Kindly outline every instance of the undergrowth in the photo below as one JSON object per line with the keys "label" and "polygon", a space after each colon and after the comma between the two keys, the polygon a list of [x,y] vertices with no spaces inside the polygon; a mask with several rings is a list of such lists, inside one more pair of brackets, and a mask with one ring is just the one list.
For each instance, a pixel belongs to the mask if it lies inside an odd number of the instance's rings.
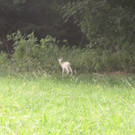
{"label": "undergrowth", "polygon": [[47,36],[39,41],[37,39],[34,35],[34,33],[28,34],[30,35],[24,35],[19,31],[17,32],[7,36],[7,38],[13,45],[14,50],[10,56],[10,58],[6,53],[2,52],[0,54],[0,69],[3,70],[13,71],[24,72],[32,72],[43,71],[47,73],[52,74],[59,73],[60,71],[60,66],[57,59],[62,57],[64,61],[69,61],[75,73],[79,74],[80,73],[102,72],[106,72],[105,71],[109,72],[120,71],[131,73],[135,72],[135,54],[134,50],[127,50],[123,49],[112,52],[112,51],[108,49],[105,50],[101,48],[92,48],[94,49],[87,47],[83,48],[73,47],[69,47],[66,42],[61,43],[54,38],[55,37]]}

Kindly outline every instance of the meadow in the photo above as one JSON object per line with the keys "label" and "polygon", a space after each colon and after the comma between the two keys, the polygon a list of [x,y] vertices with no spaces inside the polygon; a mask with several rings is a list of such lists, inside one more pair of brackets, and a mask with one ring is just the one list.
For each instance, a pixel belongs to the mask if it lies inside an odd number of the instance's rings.
{"label": "meadow", "polygon": [[63,77],[63,78],[59,75],[52,75],[54,76],[43,74],[27,74],[21,74],[7,73],[1,72],[0,75],[0,135],[135,135],[135,79],[134,75],[104,75],[82,74],[73,77],[69,76]]}

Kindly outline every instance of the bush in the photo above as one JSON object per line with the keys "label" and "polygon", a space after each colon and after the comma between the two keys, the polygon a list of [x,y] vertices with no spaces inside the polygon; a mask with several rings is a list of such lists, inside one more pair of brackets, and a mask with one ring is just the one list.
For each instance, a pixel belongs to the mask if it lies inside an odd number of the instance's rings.
{"label": "bush", "polygon": [[[34,35],[34,33],[32,33],[28,35],[24,35],[19,31],[17,32],[7,36],[8,40],[12,40],[13,41],[14,51],[13,55],[10,61],[11,62],[12,60],[12,66],[14,70],[21,71],[44,71],[48,73],[60,72],[60,66],[58,62],[58,58],[63,57],[64,62],[66,60],[71,62],[71,65],[74,71],[78,73],[83,72],[105,72],[105,71],[109,72],[116,71],[120,70],[128,72],[134,72],[135,70],[135,53],[133,50],[132,53],[125,49],[117,51],[113,53],[109,50],[104,50],[101,48],[95,49],[85,48],[83,49],[75,47],[70,48],[70,47],[66,45],[62,45],[61,48],[58,44],[59,42],[53,37],[49,36],[49,35],[44,38],[41,39],[39,43],[37,43],[37,39]],[[6,66],[6,61],[5,63],[6,60],[8,64],[7,55],[4,53],[2,53],[1,58],[1,65]]]}
{"label": "bush", "polygon": [[7,54],[3,52],[0,52],[0,68],[1,70],[5,70],[8,69],[9,65],[9,60]]}
{"label": "bush", "polygon": [[37,54],[39,53],[38,49],[37,38],[35,38],[34,33],[32,33],[28,35],[27,36],[23,35],[22,34],[19,30],[17,33],[13,33],[12,35],[8,35],[8,39],[11,40],[15,41],[14,42],[13,47],[14,45],[14,52],[12,57],[13,65],[14,63],[14,68],[16,68],[18,70],[31,71],[35,69],[38,65],[37,64]]}

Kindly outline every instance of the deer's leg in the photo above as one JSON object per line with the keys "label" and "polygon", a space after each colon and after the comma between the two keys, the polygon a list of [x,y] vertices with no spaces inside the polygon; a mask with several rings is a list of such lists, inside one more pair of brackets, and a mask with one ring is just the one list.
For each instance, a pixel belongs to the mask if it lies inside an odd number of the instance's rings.
{"label": "deer's leg", "polygon": [[62,78],[64,74],[64,68],[62,68]]}
{"label": "deer's leg", "polygon": [[69,69],[71,73],[72,76],[73,74],[73,72],[70,66]]}
{"label": "deer's leg", "polygon": [[67,68],[65,68],[68,76],[69,73],[69,69]]}

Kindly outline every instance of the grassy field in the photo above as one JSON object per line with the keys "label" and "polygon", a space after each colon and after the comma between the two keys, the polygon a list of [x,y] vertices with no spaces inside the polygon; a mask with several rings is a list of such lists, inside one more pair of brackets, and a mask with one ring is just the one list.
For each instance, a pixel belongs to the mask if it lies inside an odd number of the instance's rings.
{"label": "grassy field", "polygon": [[1,73],[0,76],[0,135],[135,135],[135,77],[130,75],[130,76],[115,75],[111,76],[107,76],[105,75],[99,76],[88,74],[70,77],[51,76],[47,76],[43,74],[39,75],[34,74],[32,75],[24,74],[26,75],[16,74],[7,74]]}

